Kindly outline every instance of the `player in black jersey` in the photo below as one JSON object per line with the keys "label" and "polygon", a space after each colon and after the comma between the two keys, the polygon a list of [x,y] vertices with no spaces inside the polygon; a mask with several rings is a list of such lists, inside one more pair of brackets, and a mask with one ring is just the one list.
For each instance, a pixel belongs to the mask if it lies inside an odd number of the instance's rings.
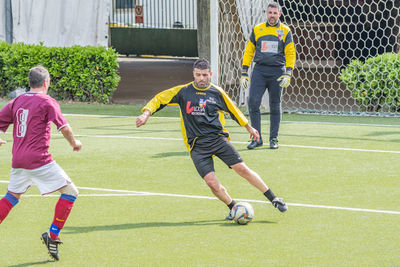
{"label": "player in black jersey", "polygon": [[[179,105],[181,112],[181,120],[182,132],[185,144],[190,152],[191,157],[198,172],[210,188],[214,195],[228,206],[230,211],[236,202],[229,195],[227,191],[217,178],[214,170],[213,155],[219,157],[226,165],[234,170],[242,177],[258,189],[270,200],[274,207],[278,208],[282,212],[286,211],[288,207],[282,199],[275,196],[273,192],[267,186],[257,173],[248,168],[237,151],[229,141],[229,133],[225,128],[225,119],[224,112],[229,113],[234,120],[240,125],[245,127],[253,140],[259,140],[259,134],[257,130],[250,126],[246,118],[229,97],[221,88],[211,83],[211,76],[210,67],[208,61],[204,59],[199,59],[194,64],[193,72],[194,78],[193,82],[168,89],[158,94],[151,100],[147,104],[142,110],[143,114],[136,119],[136,126],[139,127],[145,124],[150,116],[170,103]],[[229,215],[225,218],[228,220],[234,219]]]}

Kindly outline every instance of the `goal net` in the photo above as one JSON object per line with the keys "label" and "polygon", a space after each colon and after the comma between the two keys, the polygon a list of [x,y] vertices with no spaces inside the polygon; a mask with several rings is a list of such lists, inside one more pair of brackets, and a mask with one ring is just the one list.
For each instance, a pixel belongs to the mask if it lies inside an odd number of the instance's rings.
{"label": "goal net", "polygon": [[[290,86],[282,91],[282,111],[287,112],[309,112],[341,114],[368,114],[368,108],[353,98],[353,92],[339,78],[342,69],[355,59],[362,61],[381,54],[389,52],[397,53],[399,49],[399,27],[400,21],[399,12],[400,0],[383,1],[377,0],[301,0],[293,1],[281,0],[282,12],[281,21],[289,26],[292,31],[297,54],[296,66]],[[218,21],[218,45],[210,49],[218,49],[218,59],[211,62],[218,62],[218,84],[227,91],[234,101],[241,106],[247,106],[248,92],[241,90],[240,86],[241,66],[244,49],[253,27],[257,24],[266,21],[266,16],[265,12],[268,1],[264,0],[218,0],[218,10],[216,18],[211,18],[211,23]],[[268,93],[265,93],[262,105],[268,112]],[[399,109],[393,113],[391,108],[391,114],[399,115]]]}

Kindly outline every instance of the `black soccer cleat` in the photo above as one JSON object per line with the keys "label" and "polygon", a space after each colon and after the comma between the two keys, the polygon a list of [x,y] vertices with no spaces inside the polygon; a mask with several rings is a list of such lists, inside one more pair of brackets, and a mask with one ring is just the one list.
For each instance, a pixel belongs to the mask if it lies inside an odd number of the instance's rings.
{"label": "black soccer cleat", "polygon": [[229,212],[228,216],[226,216],[225,220],[232,221],[234,218],[232,212],[232,208]]}
{"label": "black soccer cleat", "polygon": [[61,240],[59,238],[56,240],[52,240],[48,232],[46,232],[42,234],[41,239],[43,243],[44,244],[45,244],[48,250],[48,252],[52,259],[53,259],[56,261],[60,260],[59,259],[58,250],[58,245],[62,244]]}
{"label": "black soccer cleat", "polygon": [[246,147],[249,149],[253,149],[255,148],[263,145],[263,142],[260,138],[260,140],[258,143],[256,140],[252,140],[251,143]]}
{"label": "black soccer cleat", "polygon": [[271,202],[273,206],[279,210],[280,212],[284,212],[288,210],[288,206],[287,205],[283,200],[283,199],[275,197],[272,201],[273,202]]}

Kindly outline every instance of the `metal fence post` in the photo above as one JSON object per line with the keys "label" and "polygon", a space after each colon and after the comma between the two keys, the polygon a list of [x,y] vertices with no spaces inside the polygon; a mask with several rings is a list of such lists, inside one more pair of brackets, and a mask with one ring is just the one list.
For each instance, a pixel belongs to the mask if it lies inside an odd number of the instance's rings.
{"label": "metal fence post", "polygon": [[5,3],[5,18],[6,18],[5,22],[6,38],[6,42],[10,43],[10,45],[13,41],[13,24],[12,13],[12,9],[11,0],[6,0]]}

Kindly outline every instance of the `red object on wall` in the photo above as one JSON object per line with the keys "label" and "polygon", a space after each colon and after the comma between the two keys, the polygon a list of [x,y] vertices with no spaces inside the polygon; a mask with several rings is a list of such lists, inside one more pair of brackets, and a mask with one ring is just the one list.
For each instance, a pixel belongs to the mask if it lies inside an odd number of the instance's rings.
{"label": "red object on wall", "polygon": [[143,23],[143,6],[141,5],[136,5],[135,8],[135,22],[138,23]]}

